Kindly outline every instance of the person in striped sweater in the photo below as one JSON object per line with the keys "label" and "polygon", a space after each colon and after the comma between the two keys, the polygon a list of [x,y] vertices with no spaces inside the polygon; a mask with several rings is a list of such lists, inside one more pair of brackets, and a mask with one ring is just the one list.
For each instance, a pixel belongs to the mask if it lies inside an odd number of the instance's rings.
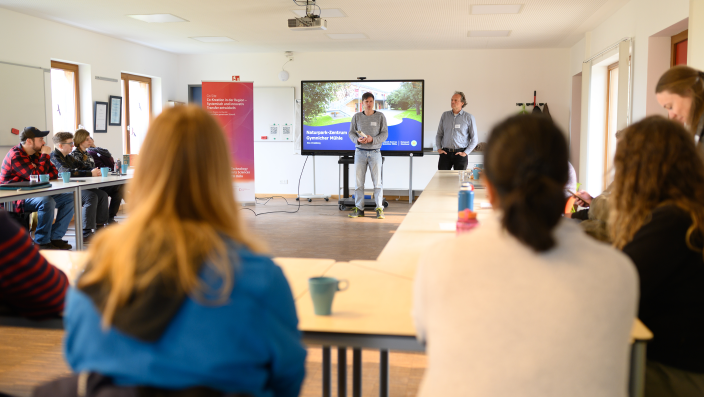
{"label": "person in striped sweater", "polygon": [[9,216],[7,212],[0,209],[0,306],[4,306],[16,313],[28,318],[39,319],[59,316],[64,310],[64,299],[69,286],[68,278],[62,271],[47,262],[45,258],[39,254],[37,246],[32,244],[32,240],[27,232]]}

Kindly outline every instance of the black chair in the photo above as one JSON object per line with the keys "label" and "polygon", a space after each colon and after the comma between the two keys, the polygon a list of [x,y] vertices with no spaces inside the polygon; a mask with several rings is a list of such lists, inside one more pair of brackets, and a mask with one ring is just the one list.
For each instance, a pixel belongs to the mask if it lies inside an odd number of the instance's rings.
{"label": "black chair", "polygon": [[113,384],[111,378],[97,373],[83,373],[63,377],[39,386],[33,390],[32,397],[252,397],[246,394],[229,394],[205,387],[197,387],[181,390],[171,390],[142,386],[117,386]]}

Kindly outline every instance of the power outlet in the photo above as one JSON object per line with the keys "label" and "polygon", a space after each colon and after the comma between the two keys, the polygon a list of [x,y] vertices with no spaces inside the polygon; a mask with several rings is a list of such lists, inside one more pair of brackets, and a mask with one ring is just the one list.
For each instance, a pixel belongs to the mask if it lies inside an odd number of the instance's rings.
{"label": "power outlet", "polygon": [[280,180],[280,184],[288,184],[288,180]]}

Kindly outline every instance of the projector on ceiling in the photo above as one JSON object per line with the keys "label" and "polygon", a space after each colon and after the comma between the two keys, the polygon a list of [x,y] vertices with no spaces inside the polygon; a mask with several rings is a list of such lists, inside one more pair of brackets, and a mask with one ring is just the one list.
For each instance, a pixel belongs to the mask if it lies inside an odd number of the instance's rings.
{"label": "projector on ceiling", "polygon": [[305,17],[288,19],[288,27],[292,30],[298,31],[311,30],[327,30],[327,21],[323,20],[319,17],[311,17],[307,16]]}

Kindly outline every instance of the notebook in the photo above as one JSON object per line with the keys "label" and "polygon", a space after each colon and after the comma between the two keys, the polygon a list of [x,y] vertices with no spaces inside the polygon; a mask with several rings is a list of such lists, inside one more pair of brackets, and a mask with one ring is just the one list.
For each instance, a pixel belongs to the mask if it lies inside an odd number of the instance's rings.
{"label": "notebook", "polygon": [[22,182],[13,182],[5,184],[0,185],[0,190],[31,190],[36,189],[47,188],[52,186],[50,182],[32,182],[24,181]]}

